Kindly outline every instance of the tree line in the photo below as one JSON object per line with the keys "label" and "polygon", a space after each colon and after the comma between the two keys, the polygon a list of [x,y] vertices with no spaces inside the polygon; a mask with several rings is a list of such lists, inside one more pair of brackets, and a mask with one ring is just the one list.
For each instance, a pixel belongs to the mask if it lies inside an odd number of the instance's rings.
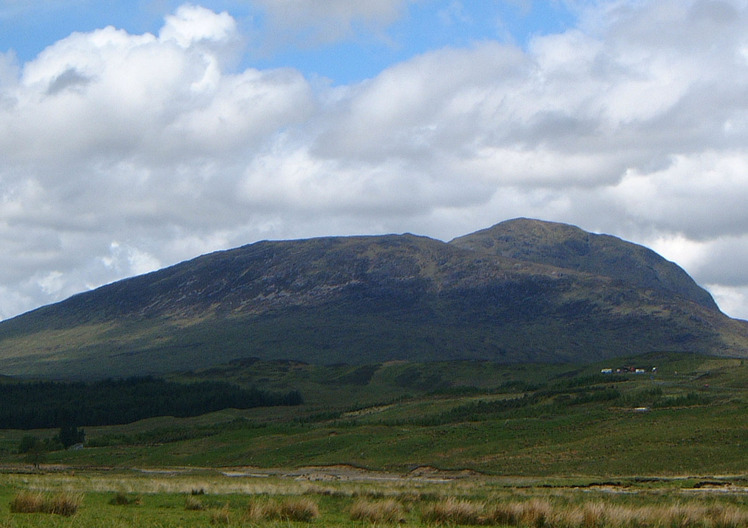
{"label": "tree line", "polygon": [[297,390],[286,393],[272,393],[253,388],[243,388],[226,382],[212,381],[189,383],[179,383],[151,377],[136,377],[122,380],[107,380],[89,383],[79,382],[52,382],[48,381],[0,384],[0,429],[38,429],[63,427],[71,424],[92,426],[124,424],[151,417],[162,416],[189,417],[229,408],[244,409],[267,406],[287,406],[303,404],[303,398]]}

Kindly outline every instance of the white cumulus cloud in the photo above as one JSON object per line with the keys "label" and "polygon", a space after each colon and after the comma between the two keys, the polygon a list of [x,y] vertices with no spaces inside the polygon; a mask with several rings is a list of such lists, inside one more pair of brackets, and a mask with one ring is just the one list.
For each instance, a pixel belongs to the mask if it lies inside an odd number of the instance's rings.
{"label": "white cumulus cloud", "polygon": [[[231,15],[187,4],[168,16],[158,34],[132,34],[112,26],[67,36],[22,65],[9,53],[0,57],[0,317],[6,317],[94,286],[219,249],[263,239],[407,231],[448,239],[518,215],[563,221],[649,245],[681,264],[711,290],[729,313],[748,318],[748,213],[748,59],[748,4],[744,1],[645,0],[634,2],[579,2],[580,25],[563,33],[534,37],[525,49],[487,40],[466,47],[437,49],[391,66],[365,82],[334,87],[310,81],[295,69],[236,69],[238,47],[249,39]],[[399,17],[407,1],[325,2],[259,2],[284,31],[320,40],[323,28],[334,28],[338,39],[360,24],[377,30]]]}

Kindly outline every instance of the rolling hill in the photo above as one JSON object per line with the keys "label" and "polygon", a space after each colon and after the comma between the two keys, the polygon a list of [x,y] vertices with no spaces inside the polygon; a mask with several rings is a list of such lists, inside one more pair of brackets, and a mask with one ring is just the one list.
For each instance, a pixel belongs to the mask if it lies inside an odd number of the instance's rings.
{"label": "rolling hill", "polygon": [[518,218],[446,243],[412,234],[262,242],[202,256],[152,273],[120,281],[0,323],[0,375],[82,379],[164,373],[206,367],[241,358],[290,359],[322,364],[365,364],[392,360],[435,361],[476,359],[508,363],[537,362],[587,362],[659,351],[674,351],[748,358],[748,323],[731,319],[721,313],[711,297],[680,268],[647,249],[611,236],[591,234],[573,226]]}

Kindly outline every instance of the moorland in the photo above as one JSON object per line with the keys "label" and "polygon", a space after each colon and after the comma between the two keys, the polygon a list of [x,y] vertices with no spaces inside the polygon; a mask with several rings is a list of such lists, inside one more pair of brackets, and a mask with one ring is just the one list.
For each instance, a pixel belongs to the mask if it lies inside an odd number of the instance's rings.
{"label": "moorland", "polygon": [[0,323],[0,527],[47,526],[226,526],[491,525],[530,528],[745,528],[748,521],[748,323],[728,318],[684,271],[645,248],[569,226],[520,218],[446,243],[411,235],[263,242],[211,255],[94,290]]}
{"label": "moorland", "polygon": [[[188,417],[153,417],[126,424],[86,426],[84,446],[45,452],[39,461],[17,451],[24,437],[52,438],[56,428],[0,431],[0,461],[3,465],[0,522],[8,526],[95,526],[104,518],[110,526],[203,526],[213,523],[235,526],[287,526],[313,522],[326,526],[353,526],[362,524],[552,526],[665,526],[744,527],[748,514],[748,464],[745,453],[748,392],[745,360],[659,353],[596,364],[508,366],[476,361],[319,366],[292,361],[245,360],[168,377],[171,384],[192,384],[221,380],[274,393],[297,389],[304,400],[293,405],[229,409]],[[31,491],[50,501],[65,499],[76,504],[74,516],[12,512],[11,503]]]}

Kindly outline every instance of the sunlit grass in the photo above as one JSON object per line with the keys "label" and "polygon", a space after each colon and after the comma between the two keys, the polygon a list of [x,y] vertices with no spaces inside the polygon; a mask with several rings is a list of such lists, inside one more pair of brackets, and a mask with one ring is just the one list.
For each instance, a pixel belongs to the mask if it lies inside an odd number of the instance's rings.
{"label": "sunlit grass", "polygon": [[555,504],[546,498],[536,498],[526,501],[511,501],[493,505],[482,502],[460,500],[450,497],[445,500],[425,506],[420,517],[426,524],[488,526],[505,526],[521,528],[745,528],[748,524],[748,509],[743,505],[705,504],[678,502],[674,504],[631,506],[608,503],[598,500],[577,504]]}
{"label": "sunlit grass", "polygon": [[374,501],[360,499],[354,503],[350,509],[350,519],[356,521],[363,521],[375,524],[387,523],[391,524],[404,522],[405,518],[404,508],[400,503],[393,499]]}
{"label": "sunlit grass", "polygon": [[53,495],[43,493],[35,491],[21,491],[10,501],[10,511],[13,513],[44,513],[65,516],[71,516],[76,514],[84,497],[80,494],[65,492],[59,492]]}
{"label": "sunlit grass", "polygon": [[696,481],[687,479],[665,479],[661,482],[626,480],[619,489],[605,492],[586,487],[589,479],[536,479],[467,477],[441,480],[424,477],[385,479],[375,474],[357,473],[324,482],[302,479],[297,476],[224,476],[218,472],[198,471],[186,473],[175,470],[171,473],[91,472],[38,474],[0,474],[0,524],[0,528],[63,527],[90,528],[133,528],[137,527],[186,528],[213,526],[242,527],[287,527],[308,524],[321,527],[375,526],[501,526],[515,528],[748,528],[748,498],[743,481],[732,491],[683,491]]}
{"label": "sunlit grass", "polygon": [[255,523],[263,521],[276,520],[299,522],[309,522],[320,517],[320,511],[318,505],[312,499],[305,497],[300,498],[288,498],[281,500],[270,500],[252,501],[247,508],[245,512],[245,518],[250,521]]}

